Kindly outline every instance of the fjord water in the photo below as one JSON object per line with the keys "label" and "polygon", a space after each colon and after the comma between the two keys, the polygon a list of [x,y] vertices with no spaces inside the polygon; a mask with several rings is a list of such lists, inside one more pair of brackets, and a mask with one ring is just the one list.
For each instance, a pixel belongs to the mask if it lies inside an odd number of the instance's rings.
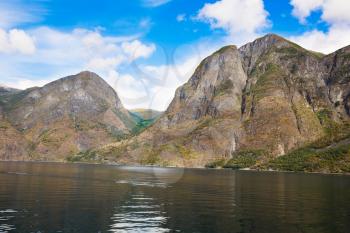
{"label": "fjord water", "polygon": [[350,176],[239,171],[221,170],[124,167],[95,165],[39,163],[0,162],[0,232],[38,233],[72,232],[76,233],[119,232],[187,232],[220,233],[271,232],[291,233],[304,232],[323,233],[350,232]]}

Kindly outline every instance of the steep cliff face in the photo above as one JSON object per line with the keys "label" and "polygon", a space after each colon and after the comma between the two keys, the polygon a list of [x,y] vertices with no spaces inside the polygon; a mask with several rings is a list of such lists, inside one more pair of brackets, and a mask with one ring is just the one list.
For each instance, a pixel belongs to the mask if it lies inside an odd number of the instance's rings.
{"label": "steep cliff face", "polygon": [[[314,169],[321,167],[329,162],[324,154],[329,148],[341,155],[341,161],[350,161],[348,146],[350,139],[350,47],[346,47],[326,56],[305,49],[277,35],[267,35],[239,48],[232,46],[225,47],[203,60],[187,83],[179,87],[171,104],[162,116],[145,120],[140,112],[130,114],[122,105],[115,91],[96,74],[85,72],[58,80],[43,87],[20,91],[6,88],[0,89],[0,159],[25,159],[114,162],[129,164],[150,164],[193,167],[200,167],[210,164],[227,165],[231,167],[266,167],[269,163],[273,167],[289,167],[282,163],[293,161],[296,156],[297,162],[304,161]],[[141,132],[138,136],[119,141],[132,132]],[[333,171],[333,159],[326,170]],[[300,154],[297,148],[307,148]],[[346,164],[341,171],[350,167]],[[326,159],[327,163],[320,161]],[[153,124],[154,119],[159,119]]]}
{"label": "steep cliff face", "polygon": [[3,113],[1,105],[0,107],[0,160],[28,160],[29,158],[26,148],[28,147],[28,143],[20,132],[19,132],[5,119]]}
{"label": "steep cliff face", "polygon": [[240,149],[260,150],[262,149],[274,155],[282,155],[291,150],[306,143],[314,141],[323,136],[322,126],[317,116],[317,112],[322,110],[331,108],[331,104],[328,98],[328,89],[324,80],[325,69],[321,64],[321,60],[320,56],[304,49],[282,38],[275,35],[268,35],[240,48],[240,50],[245,69],[249,78],[246,86],[243,92],[242,113],[242,134],[240,138]]}
{"label": "steep cliff face", "polygon": [[241,113],[242,91],[248,79],[242,65],[238,49],[234,46],[227,46],[204,60],[199,66],[188,82],[177,90],[174,99],[166,111],[156,123],[138,136],[126,141],[104,147],[95,154],[113,160],[124,163],[140,163],[145,164],[154,163],[166,165],[185,166],[202,166],[208,162],[224,156],[230,156],[231,152],[236,149],[236,140],[235,135],[240,126]]}
{"label": "steep cliff face", "polygon": [[323,64],[326,69],[326,74],[324,79],[326,83],[329,88],[328,90],[329,100],[337,112],[339,117],[343,119],[347,119],[350,114],[350,84],[349,86],[350,78],[350,46],[348,46],[335,52],[323,58]]}
{"label": "steep cliff face", "polygon": [[139,163],[184,166],[203,166],[211,162],[237,157],[247,159],[244,155],[255,159],[251,165],[263,163],[294,150],[325,138],[332,138],[349,120],[349,48],[345,48],[327,56],[307,50],[276,35],[267,35],[238,49],[234,46],[224,47],[203,61],[188,82],[177,90],[174,99],[165,113],[155,124],[140,135],[127,141],[106,146],[94,152],[94,156],[98,155],[107,157],[112,160],[124,163]]}
{"label": "steep cliff face", "polygon": [[128,112],[122,105],[116,93],[105,81],[95,74],[90,72],[83,72],[76,75],[64,78],[51,83],[41,88],[33,88],[7,95],[2,99],[3,111],[8,122],[30,142],[30,146],[27,150],[31,159],[52,160],[64,160],[67,156],[115,141],[120,137],[130,134],[135,124]]}
{"label": "steep cliff face", "polygon": [[[159,153],[160,160],[165,157],[163,163],[172,165],[199,166],[219,156],[230,156],[231,152],[236,149],[236,132],[238,132],[241,115],[242,91],[247,83],[247,76],[244,71],[238,49],[234,46],[228,46],[223,48],[204,60],[199,66],[188,82],[177,90],[174,99],[165,113],[150,131],[152,138],[152,144]],[[173,164],[173,157],[181,158]],[[147,157],[142,160],[148,161]],[[153,134],[154,129],[157,133]]]}
{"label": "steep cliff face", "polygon": [[165,126],[171,127],[175,127],[184,122],[191,121],[195,121],[207,116],[218,118],[228,116],[237,118],[239,120],[241,113],[242,90],[246,83],[247,77],[243,69],[240,57],[239,52],[235,46],[229,46],[223,48],[204,60],[199,66],[188,82],[177,90],[174,99],[160,122]]}

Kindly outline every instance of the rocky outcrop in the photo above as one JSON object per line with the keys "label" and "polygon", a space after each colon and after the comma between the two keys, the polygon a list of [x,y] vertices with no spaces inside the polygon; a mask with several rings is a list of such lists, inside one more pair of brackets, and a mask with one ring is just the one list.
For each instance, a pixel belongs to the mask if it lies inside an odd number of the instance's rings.
{"label": "rocky outcrop", "polygon": [[349,117],[350,113],[350,87],[349,83],[350,79],[350,45],[344,48],[337,51],[323,58],[322,63],[326,69],[326,75],[323,77],[328,87],[328,92],[329,100],[332,104],[337,113],[340,118],[345,119]]}
{"label": "rocky outcrop", "polygon": [[282,155],[295,148],[316,140],[323,136],[323,130],[320,122],[317,116],[317,112],[330,107],[330,103],[327,97],[327,87],[323,77],[325,73],[324,68],[320,65],[321,57],[296,45],[276,35],[268,35],[240,48],[240,51],[246,72],[249,77],[246,87],[243,91],[242,112],[242,133],[239,144],[240,149],[260,150],[264,150],[273,155]]}
{"label": "rocky outcrop", "polygon": [[137,137],[118,143],[105,146],[95,151],[94,154],[123,163],[139,163],[181,166],[201,166],[222,159],[228,159],[240,154],[258,154],[256,163],[262,163],[314,142],[328,137],[329,133],[339,129],[349,121],[349,48],[345,48],[327,56],[307,50],[279,36],[270,34],[238,49],[234,46],[224,47],[207,58],[201,63],[189,81],[177,90],[174,99],[165,113],[155,124]]}
{"label": "rocky outcrop", "polygon": [[18,131],[4,118],[3,113],[1,106],[0,107],[0,160],[12,160],[14,161],[29,160],[29,155],[26,149],[28,146],[28,142],[19,131]]}
{"label": "rocky outcrop", "polygon": [[176,127],[181,123],[189,121],[195,121],[207,116],[218,118],[228,116],[235,117],[239,120],[241,113],[241,108],[242,92],[247,80],[247,76],[244,72],[240,57],[239,52],[235,46],[229,46],[223,48],[204,60],[199,66],[188,82],[177,90],[174,99],[165,114],[159,122],[164,126],[170,127],[174,126]]}
{"label": "rocky outcrop", "polygon": [[83,72],[76,75],[67,77],[48,84],[41,88],[33,88],[7,95],[2,98],[2,104],[5,119],[30,142],[30,148],[26,148],[31,159],[42,160],[65,160],[67,156],[86,151],[104,144],[114,142],[126,135],[130,134],[135,124],[129,113],[122,105],[115,91],[101,78],[95,74],[90,72]]}
{"label": "rocky outcrop", "polygon": [[[187,83],[177,89],[175,96],[167,110],[160,116],[153,117],[152,111],[138,111],[131,113],[124,109],[115,91],[96,74],[85,72],[58,80],[41,88],[32,88],[24,91],[12,90],[0,90],[0,103],[2,114],[0,128],[3,136],[0,140],[0,159],[16,158],[20,159],[113,162],[124,164],[151,164],[186,167],[202,167],[208,164],[220,164],[224,162],[231,167],[265,167],[272,161],[291,161],[290,157],[282,159],[285,154],[301,156],[304,162],[312,157],[312,171],[317,170],[317,164],[323,155],[310,155],[330,146],[347,143],[350,136],[350,47],[346,47],[328,55],[309,51],[279,36],[271,34],[258,39],[239,48],[232,46],[225,47],[203,60]],[[343,161],[350,161],[348,151],[342,147],[341,154]],[[293,153],[297,149],[307,147],[307,154]],[[139,133],[139,135],[120,140],[133,133]],[[280,163],[275,166],[283,167]]]}

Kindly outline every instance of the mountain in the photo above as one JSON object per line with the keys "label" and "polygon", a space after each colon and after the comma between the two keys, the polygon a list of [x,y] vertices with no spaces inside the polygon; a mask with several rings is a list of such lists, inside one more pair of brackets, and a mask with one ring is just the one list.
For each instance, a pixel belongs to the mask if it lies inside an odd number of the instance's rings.
{"label": "mountain", "polygon": [[[7,131],[15,138],[22,138],[17,141],[25,140],[27,143],[21,143],[22,147],[19,153],[24,159],[59,161],[64,161],[72,155],[109,143],[115,142],[126,136],[131,134],[136,124],[132,117],[129,113],[123,106],[115,91],[101,78],[95,74],[90,72],[83,72],[76,75],[63,78],[48,84],[41,88],[36,87],[21,91],[17,91],[1,96],[0,101],[2,112],[2,119],[3,124],[11,128]],[[0,158],[7,158],[11,157],[11,150],[6,150],[0,154]],[[10,147],[11,140],[10,141],[1,143],[4,148]]]}
{"label": "mountain", "polygon": [[139,118],[143,120],[153,120],[159,118],[163,113],[163,112],[151,109],[133,109],[128,111],[130,111],[130,112]]}
{"label": "mountain", "polygon": [[141,132],[145,129],[147,128],[157,121],[162,114],[162,112],[150,109],[134,109],[129,111],[134,120],[137,124],[134,130],[134,133],[137,134]]}
{"label": "mountain", "polygon": [[29,145],[27,141],[22,134],[18,131],[4,118],[4,114],[1,105],[0,107],[0,160],[28,160],[28,155],[26,149]]}
{"label": "mountain", "polygon": [[8,87],[4,85],[0,84],[0,96],[1,96],[17,92],[21,91],[20,90]]}
{"label": "mountain", "polygon": [[4,87],[0,87],[0,159],[16,160],[80,161],[109,163],[193,167],[218,167],[268,169],[300,171],[350,172],[350,46],[341,49],[329,55],[325,55],[305,49],[277,35],[269,34],[239,48],[232,45],[224,47],[203,60],[187,83],[177,89],[174,98],[165,113],[140,109],[128,111],[122,105],[115,91],[102,79],[92,72],[84,72],[55,81],[41,88],[36,87],[21,91]]}
{"label": "mountain", "polygon": [[[28,159],[26,150],[25,149],[28,145],[23,135],[14,128],[5,118],[3,108],[1,104],[0,105],[0,159],[5,160],[23,160]],[[0,84],[0,103],[2,103],[8,96],[19,92],[21,90],[14,89]]]}
{"label": "mountain", "polygon": [[[88,154],[92,158],[97,157],[128,164],[150,164],[193,167],[200,166],[218,166],[267,168],[276,164],[280,158],[287,156],[301,148],[311,148],[312,156],[304,157],[306,164],[313,159],[322,162],[312,157],[320,147],[326,148],[347,138],[349,130],[350,72],[350,46],[326,56],[322,54],[307,50],[277,35],[269,34],[239,48],[232,46],[225,47],[203,60],[187,83],[177,89],[175,96],[169,107],[156,123],[136,137],[120,142],[104,146]],[[332,171],[327,163],[322,169]]]}

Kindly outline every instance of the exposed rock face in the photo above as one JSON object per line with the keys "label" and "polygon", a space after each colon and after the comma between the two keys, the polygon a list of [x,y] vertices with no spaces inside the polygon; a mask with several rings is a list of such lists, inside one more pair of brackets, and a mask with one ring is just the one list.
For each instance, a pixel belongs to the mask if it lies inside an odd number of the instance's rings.
{"label": "exposed rock face", "polygon": [[341,118],[345,119],[349,117],[350,113],[350,87],[349,83],[350,79],[350,46],[348,46],[339,50],[327,56],[323,60],[323,64],[326,69],[325,81],[328,87],[329,99],[332,104]]}
{"label": "exposed rock face", "polygon": [[[201,167],[214,161],[242,159],[244,166],[261,166],[296,149],[312,144],[326,147],[338,140],[336,145],[348,143],[350,119],[350,47],[346,47],[326,56],[305,49],[276,35],[267,35],[238,49],[234,46],[224,47],[207,58],[201,63],[187,83],[178,89],[172,102],[165,113],[159,118],[143,119],[143,112],[130,113],[124,109],[115,91],[98,76],[88,71],[56,81],[41,88],[32,88],[24,91],[0,89],[0,155],[0,159],[21,159],[66,160],[68,155],[75,155],[68,160],[101,161],[110,161],[128,164],[153,164],[192,167]],[[133,132],[142,131],[139,135],[122,141],[116,140]],[[143,131],[136,129],[143,129],[153,123],[154,119],[158,119],[155,124]],[[321,150],[313,148],[307,152],[317,151]]]}
{"label": "exposed rock face", "polygon": [[155,124],[138,136],[124,142],[108,145],[100,150],[95,154],[122,163],[155,163],[180,166],[202,166],[208,162],[222,156],[229,156],[236,147],[236,131],[239,131],[241,116],[242,91],[246,85],[247,77],[242,65],[238,49],[234,46],[227,46],[206,59],[201,63],[189,81],[177,90],[174,99],[165,113]]}
{"label": "exposed rock face", "polygon": [[258,150],[263,149],[274,155],[282,155],[291,150],[308,142],[314,141],[323,136],[323,132],[322,127],[317,117],[317,112],[325,108],[329,109],[331,105],[327,96],[327,87],[323,77],[325,73],[324,68],[320,65],[321,59],[316,55],[284,39],[274,35],[269,35],[240,48],[242,59],[245,65],[245,69],[249,78],[246,86],[243,92],[242,111],[242,134],[240,138],[240,148]]}
{"label": "exposed rock face", "polygon": [[165,113],[155,124],[140,135],[127,141],[106,146],[95,153],[119,162],[132,163],[145,163],[181,166],[203,166],[209,162],[224,158],[229,158],[242,151],[264,151],[259,163],[279,156],[327,136],[329,124],[336,125],[342,125],[349,121],[349,102],[350,52],[348,47],[327,56],[306,50],[299,46],[276,35],[267,35],[238,49],[234,46],[225,47],[205,59],[199,66],[188,82],[177,90],[174,99]]}
{"label": "exposed rock face", "polygon": [[105,81],[95,74],[90,72],[82,72],[82,73],[64,78],[51,83],[41,88],[33,88],[5,96],[2,101],[6,119],[10,122],[12,126],[22,133],[30,142],[31,146],[28,150],[29,156],[34,159],[47,160],[65,160],[66,156],[70,155],[112,142],[117,140],[117,138],[129,134],[135,125],[129,113],[122,105],[116,93]]}
{"label": "exposed rock face", "polygon": [[162,125],[175,126],[188,121],[195,121],[207,116],[215,117],[234,116],[239,120],[241,113],[242,90],[246,84],[247,76],[244,72],[238,50],[235,46],[229,46],[223,48],[203,61],[192,76],[188,83],[181,87],[176,92],[175,97],[161,121]]}
{"label": "exposed rock face", "polygon": [[23,136],[16,129],[12,127],[10,123],[5,119],[4,118],[1,106],[0,107],[0,160],[27,160],[29,159],[28,154],[26,150],[28,143]]}

